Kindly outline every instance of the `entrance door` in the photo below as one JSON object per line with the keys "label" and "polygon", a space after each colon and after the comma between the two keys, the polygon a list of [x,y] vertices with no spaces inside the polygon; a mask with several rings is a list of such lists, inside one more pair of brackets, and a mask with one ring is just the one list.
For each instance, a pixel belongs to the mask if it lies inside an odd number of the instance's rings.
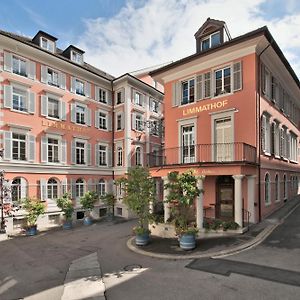
{"label": "entrance door", "polygon": [[182,127],[182,159],[181,163],[190,163],[195,162],[195,139],[194,126],[192,125],[188,126],[186,126]]}
{"label": "entrance door", "polygon": [[232,161],[233,159],[233,137],[232,126],[231,117],[228,117],[224,118],[215,120],[215,161],[219,162],[224,161]]}
{"label": "entrance door", "polygon": [[230,176],[219,176],[216,182],[216,189],[217,193],[216,204],[216,218],[222,219],[225,220],[234,220],[234,179]]}

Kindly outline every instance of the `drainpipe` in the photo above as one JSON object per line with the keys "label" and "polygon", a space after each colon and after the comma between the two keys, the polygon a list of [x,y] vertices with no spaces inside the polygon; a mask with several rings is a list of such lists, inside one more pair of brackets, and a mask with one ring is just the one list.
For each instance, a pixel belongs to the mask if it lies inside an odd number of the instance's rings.
{"label": "drainpipe", "polygon": [[114,149],[115,145],[114,146],[115,129],[115,114],[114,110],[115,104],[115,97],[114,92],[113,81],[111,81],[112,99],[112,149],[112,176],[113,182],[115,179],[115,173],[114,169],[115,161],[115,153]]}
{"label": "drainpipe", "polygon": [[258,93],[256,93],[256,100],[258,112],[257,111],[258,117],[257,115],[258,123],[258,143],[259,149],[258,162],[259,168],[258,179],[259,195],[258,193],[259,217],[259,222],[260,222],[262,218],[261,207],[261,116],[260,118],[261,112],[261,100],[260,102],[261,94],[261,65],[260,58],[263,53],[270,47],[273,42],[273,38],[270,43],[264,48],[258,56],[258,68],[257,75],[258,73],[257,79],[258,77],[257,84],[257,89]]}

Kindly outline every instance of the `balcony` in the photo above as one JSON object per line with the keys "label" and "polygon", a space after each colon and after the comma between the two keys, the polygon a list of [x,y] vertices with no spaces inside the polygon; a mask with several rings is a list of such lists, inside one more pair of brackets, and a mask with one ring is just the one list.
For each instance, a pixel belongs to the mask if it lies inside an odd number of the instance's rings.
{"label": "balcony", "polygon": [[148,154],[148,167],[158,167],[170,165],[193,164],[214,164],[237,163],[242,163],[255,164],[257,161],[256,148],[246,143],[238,142],[234,143],[201,144],[185,146],[174,148],[167,148],[160,151],[153,152]]}

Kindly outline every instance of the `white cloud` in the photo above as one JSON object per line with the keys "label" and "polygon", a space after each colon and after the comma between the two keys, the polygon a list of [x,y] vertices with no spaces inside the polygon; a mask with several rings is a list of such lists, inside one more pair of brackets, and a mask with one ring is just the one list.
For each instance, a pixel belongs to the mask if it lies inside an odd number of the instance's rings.
{"label": "white cloud", "polygon": [[86,51],[86,60],[105,71],[117,76],[123,73],[181,58],[194,53],[195,49],[194,34],[208,17],[225,21],[233,38],[262,26],[267,25],[279,45],[298,74],[300,74],[300,57],[296,54],[300,52],[300,14],[291,14],[280,19],[263,20],[260,6],[265,0],[245,0],[241,1],[231,0],[146,0],[144,5],[137,6],[135,1],[129,0],[117,15],[110,19],[97,18],[85,20],[86,29],[79,42],[79,46]]}

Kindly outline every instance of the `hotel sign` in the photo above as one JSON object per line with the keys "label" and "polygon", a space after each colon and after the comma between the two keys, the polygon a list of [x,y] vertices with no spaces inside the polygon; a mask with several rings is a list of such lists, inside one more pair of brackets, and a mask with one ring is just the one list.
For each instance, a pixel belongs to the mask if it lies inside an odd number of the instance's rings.
{"label": "hotel sign", "polygon": [[209,103],[204,105],[200,105],[190,108],[184,109],[183,112],[183,116],[186,116],[192,114],[199,113],[205,111],[210,111],[218,108],[222,108],[228,105],[228,101],[226,98],[226,100],[214,102],[215,103]]}
{"label": "hotel sign", "polygon": [[61,122],[45,120],[42,120],[42,125],[43,127],[54,128],[64,130],[72,131],[80,133],[83,133],[88,132],[88,128],[78,126],[67,124],[65,124]]}

